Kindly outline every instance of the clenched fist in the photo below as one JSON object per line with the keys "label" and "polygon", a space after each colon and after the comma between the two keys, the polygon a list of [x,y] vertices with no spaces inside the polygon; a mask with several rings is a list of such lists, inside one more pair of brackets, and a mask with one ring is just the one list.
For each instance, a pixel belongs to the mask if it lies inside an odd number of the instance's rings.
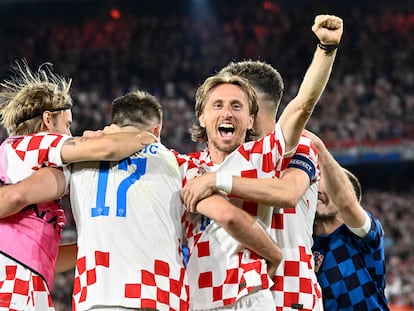
{"label": "clenched fist", "polygon": [[337,16],[331,15],[317,15],[315,18],[314,23],[312,27],[312,30],[315,34],[319,40],[321,44],[328,45],[335,45],[339,44],[343,33],[343,20]]}

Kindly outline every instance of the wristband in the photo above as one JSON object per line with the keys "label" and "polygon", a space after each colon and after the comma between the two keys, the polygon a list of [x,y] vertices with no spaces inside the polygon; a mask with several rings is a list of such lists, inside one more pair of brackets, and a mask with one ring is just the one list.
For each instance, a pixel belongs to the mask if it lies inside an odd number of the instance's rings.
{"label": "wristband", "polygon": [[320,42],[316,45],[318,45],[318,47],[325,51],[325,54],[330,54],[338,48],[338,44],[324,44]]}
{"label": "wristband", "polygon": [[233,176],[222,172],[216,172],[216,190],[223,191],[227,193],[230,193],[232,189],[232,180]]}
{"label": "wristband", "polygon": [[366,216],[365,222],[363,226],[359,228],[353,228],[348,226],[349,230],[355,234],[356,235],[362,238],[367,236],[371,228],[371,217],[366,213],[365,212]]}

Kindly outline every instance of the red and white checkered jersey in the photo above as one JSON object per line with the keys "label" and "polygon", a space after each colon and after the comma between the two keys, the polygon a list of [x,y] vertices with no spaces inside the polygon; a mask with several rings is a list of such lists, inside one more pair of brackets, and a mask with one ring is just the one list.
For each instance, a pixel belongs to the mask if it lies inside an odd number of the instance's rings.
{"label": "red and white checkered jersey", "polygon": [[119,162],[101,162],[79,163],[73,166],[70,194],[72,207],[78,234],[78,255],[74,283],[73,300],[74,310],[81,311],[96,306],[106,307],[115,306],[130,308],[153,308],[161,311],[188,310],[188,283],[186,278],[181,246],[184,230],[182,224],[184,209],[181,199],[182,180],[176,159],[173,153],[160,144],[153,144],[148,146],[141,152]]}
{"label": "red and white checkered jersey", "polygon": [[313,145],[309,139],[302,136],[295,154],[290,162],[288,166],[304,170],[308,175],[310,179],[310,186],[298,204],[292,208],[282,209],[275,209],[271,226],[270,234],[278,243],[282,250],[283,259],[277,270],[273,279],[274,283],[272,291],[277,311],[297,309],[309,311],[314,310],[321,310],[322,302],[321,291],[314,269],[314,263],[311,248],[313,244],[312,236],[314,219],[317,205],[319,172],[317,164],[317,156]]}
{"label": "red and white checkered jersey", "polygon": [[[39,274],[47,281],[50,290],[52,289],[55,263],[62,230],[66,220],[60,201],[48,202],[27,207],[14,215],[4,218],[0,220],[0,251],[10,257]],[[63,166],[61,158],[61,149],[63,144],[70,136],[58,134],[41,133],[31,135],[10,137],[5,140],[0,147],[0,178],[3,183],[10,184],[16,183],[29,176],[35,171],[44,166],[54,167]],[[68,170],[64,166],[65,176],[68,183],[69,177]]]}
{"label": "red and white checkered jersey", "polygon": [[0,179],[7,184],[13,184],[18,182],[29,176],[35,171],[44,166],[51,167],[62,167],[61,150],[63,144],[70,136],[62,134],[42,133],[38,133],[25,136],[16,136],[7,138],[2,144],[2,153],[0,163]]}
{"label": "red and white checkered jersey", "polygon": [[[185,220],[190,255],[187,268],[190,285],[191,308],[195,310],[217,308],[231,304],[255,290],[262,289],[268,289],[273,285],[266,271],[266,263],[255,254],[245,248],[228,234],[218,223],[202,215],[187,214]],[[182,172],[189,179],[206,171],[224,171],[232,175],[255,178],[262,177],[273,177],[276,172],[280,172],[284,163],[285,146],[280,127],[278,124],[275,130],[268,136],[260,140],[244,144],[231,154],[219,165],[212,163],[207,150],[190,154],[179,159]],[[263,213],[264,222],[270,225],[272,212],[270,208],[263,208],[256,203],[244,202],[240,199],[232,198],[234,202],[255,216]]]}

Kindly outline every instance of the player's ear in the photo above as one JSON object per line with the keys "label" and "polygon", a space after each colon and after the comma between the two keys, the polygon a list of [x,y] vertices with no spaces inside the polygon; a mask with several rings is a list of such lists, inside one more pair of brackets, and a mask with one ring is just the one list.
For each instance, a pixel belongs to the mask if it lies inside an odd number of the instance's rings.
{"label": "player's ear", "polygon": [[162,126],[160,125],[158,125],[154,127],[152,133],[158,138],[160,138]]}
{"label": "player's ear", "polygon": [[253,128],[255,121],[254,115],[250,115],[247,128],[249,130],[253,129]]}
{"label": "player's ear", "polygon": [[205,125],[204,114],[201,112],[198,117],[199,123],[201,127],[205,128]]}
{"label": "player's ear", "polygon": [[48,131],[51,130],[54,125],[54,122],[52,114],[50,111],[47,110],[43,112],[42,117],[43,124],[44,126]]}

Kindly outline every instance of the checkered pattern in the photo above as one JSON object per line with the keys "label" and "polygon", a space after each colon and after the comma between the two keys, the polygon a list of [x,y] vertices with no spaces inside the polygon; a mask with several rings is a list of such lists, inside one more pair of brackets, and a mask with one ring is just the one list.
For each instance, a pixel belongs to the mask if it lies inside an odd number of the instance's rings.
{"label": "checkered pattern", "polygon": [[86,256],[77,259],[76,268],[76,275],[74,281],[73,296],[80,296],[76,300],[80,302],[84,302],[87,297],[87,287],[96,283],[96,269],[103,268],[101,269],[109,268],[109,252],[105,252],[95,251],[94,255],[94,265],[88,268],[86,264]]}
{"label": "checkered pattern", "polygon": [[59,159],[59,157],[55,164],[51,158],[49,161],[48,153],[49,149],[54,148],[57,146],[63,135],[55,134],[39,135],[33,134],[35,135],[29,135],[20,140],[16,141],[12,144],[12,147],[23,162],[35,163],[36,161],[40,164],[44,164],[42,163],[45,162],[46,166],[57,166]]}
{"label": "checkered pattern", "polygon": [[[61,232],[66,222],[64,212],[59,201],[43,203],[24,209],[18,213],[3,219],[0,224],[0,251],[35,271],[46,280],[50,290],[53,285],[54,266],[56,259]],[[0,164],[2,181],[6,183],[16,183],[31,175],[36,170],[44,166],[62,166],[60,151],[64,141],[70,138],[68,135],[40,133],[33,135],[9,137],[2,144],[0,148],[1,155]],[[68,181],[70,175],[65,175]]]}
{"label": "checkered pattern", "polygon": [[54,309],[51,296],[46,283],[42,278],[23,266],[15,263],[14,261],[3,255],[0,255],[0,310],[18,311],[22,310],[29,311],[53,311]]}
{"label": "checkered pattern", "polygon": [[[254,289],[267,289],[273,285],[267,274],[265,262],[256,255],[245,249],[231,237],[215,222],[204,216],[188,214],[184,220],[186,229],[190,256],[187,268],[190,285],[191,308],[196,310],[200,309],[217,308],[231,304],[248,294]],[[211,161],[208,150],[186,155],[177,155],[184,178],[184,183],[192,177],[205,171],[222,171],[235,176],[241,176],[253,178],[271,178],[282,169],[282,165],[288,165],[281,156],[285,153],[281,130],[278,124],[276,130],[269,135],[259,141],[249,142],[244,144],[231,154],[218,166]],[[272,208],[254,203],[242,201],[230,196],[231,201],[236,202],[253,216],[259,216],[266,225],[270,227],[272,215]]]}
{"label": "checkered pattern", "polygon": [[181,270],[180,279],[174,279],[170,274],[170,268],[168,263],[158,260],[154,262],[154,271],[141,270],[140,275],[137,279],[137,283],[125,284],[125,298],[134,299],[135,303],[142,308],[153,308],[159,310],[175,310],[172,306],[179,306],[179,310],[188,310],[188,302],[186,298],[188,294],[188,286],[185,295],[182,295],[182,286],[184,282],[185,271],[184,268]]}
{"label": "checkered pattern", "polygon": [[[238,252],[238,244],[226,238],[227,233],[214,222],[209,224],[209,229],[207,229],[215,232],[215,238],[206,240],[207,236],[204,234],[198,234],[194,236],[196,243],[194,247],[189,246],[192,250],[187,269],[188,276],[190,280],[190,295],[191,307],[195,310],[211,308],[217,308],[234,303],[239,299],[256,289],[265,289],[270,288],[271,282],[267,274],[265,262],[249,251],[244,249],[243,252]],[[221,258],[219,263],[211,257]],[[209,307],[201,307],[202,304],[211,306]]]}
{"label": "checkered pattern", "polygon": [[300,141],[292,160],[288,163],[284,162],[282,166],[303,170],[309,177],[310,186],[298,204],[291,208],[279,209],[275,210],[271,221],[270,232],[271,236],[276,240],[282,249],[283,259],[273,279],[274,283],[272,291],[277,311],[297,309],[309,311],[312,310],[321,310],[322,302],[322,296],[321,292],[314,269],[314,264],[311,247],[312,247],[312,237],[314,216],[316,211],[317,199],[317,181],[319,177],[316,152],[310,140],[305,137],[301,137]]}
{"label": "checkered pattern", "polygon": [[[0,146],[0,169],[1,167],[0,175],[2,182],[9,184],[13,184],[22,180],[40,168],[45,166],[52,167],[59,167],[64,166],[61,157],[61,148],[63,144],[70,136],[58,134],[42,133],[35,134],[24,136],[15,136],[7,138]],[[18,166],[18,170],[14,169]]]}
{"label": "checkered pattern", "polygon": [[344,225],[340,226],[336,231],[329,235],[324,236],[314,237],[315,241],[313,250],[321,262],[318,272],[319,281],[322,288],[325,310],[388,310],[387,303],[384,293],[385,283],[385,264],[383,242],[384,234],[380,222],[370,214],[371,220],[371,228],[368,235],[364,238],[360,238],[355,235]]}
{"label": "checkered pattern", "polygon": [[[184,292],[183,285],[185,282],[185,271],[183,267],[180,272],[179,279],[175,279],[171,273],[170,264],[160,260],[155,260],[153,270],[149,271],[138,267],[135,270],[140,272],[135,276],[131,276],[136,282],[125,283],[123,296],[126,301],[130,301],[127,305],[137,308],[153,308],[162,311],[167,311],[188,310],[188,298],[189,290],[187,285]],[[74,305],[73,310],[80,310],[84,310],[82,303],[88,301],[88,290],[94,292],[100,290],[95,285],[102,286],[99,275],[104,275],[109,271],[110,265],[110,253],[95,251],[95,266],[87,268],[86,257],[81,257],[77,259],[76,272],[74,283],[73,297]],[[77,305],[82,306],[81,309],[76,308]],[[120,300],[118,303],[123,304]]]}
{"label": "checkered pattern", "polygon": [[[61,158],[60,152],[62,144],[70,137],[66,135],[46,133],[39,133],[15,138],[8,138],[4,143],[7,144],[11,144],[11,148],[6,148],[4,155],[8,159],[9,163],[8,169],[10,170],[10,167],[16,167],[10,164],[24,163],[20,170],[36,170],[43,166],[55,167],[63,165]],[[6,183],[14,183],[20,180],[7,180]]]}
{"label": "checkered pattern", "polygon": [[321,291],[315,280],[308,272],[312,267],[312,255],[306,253],[305,247],[299,247],[300,259],[298,260],[296,255],[297,251],[296,249],[291,249],[288,255],[288,250],[284,249],[283,260],[279,268],[277,273],[273,279],[274,285],[272,288],[274,299],[277,305],[275,310],[286,310],[297,309],[309,311],[314,310],[321,310],[316,307],[321,304]]}

